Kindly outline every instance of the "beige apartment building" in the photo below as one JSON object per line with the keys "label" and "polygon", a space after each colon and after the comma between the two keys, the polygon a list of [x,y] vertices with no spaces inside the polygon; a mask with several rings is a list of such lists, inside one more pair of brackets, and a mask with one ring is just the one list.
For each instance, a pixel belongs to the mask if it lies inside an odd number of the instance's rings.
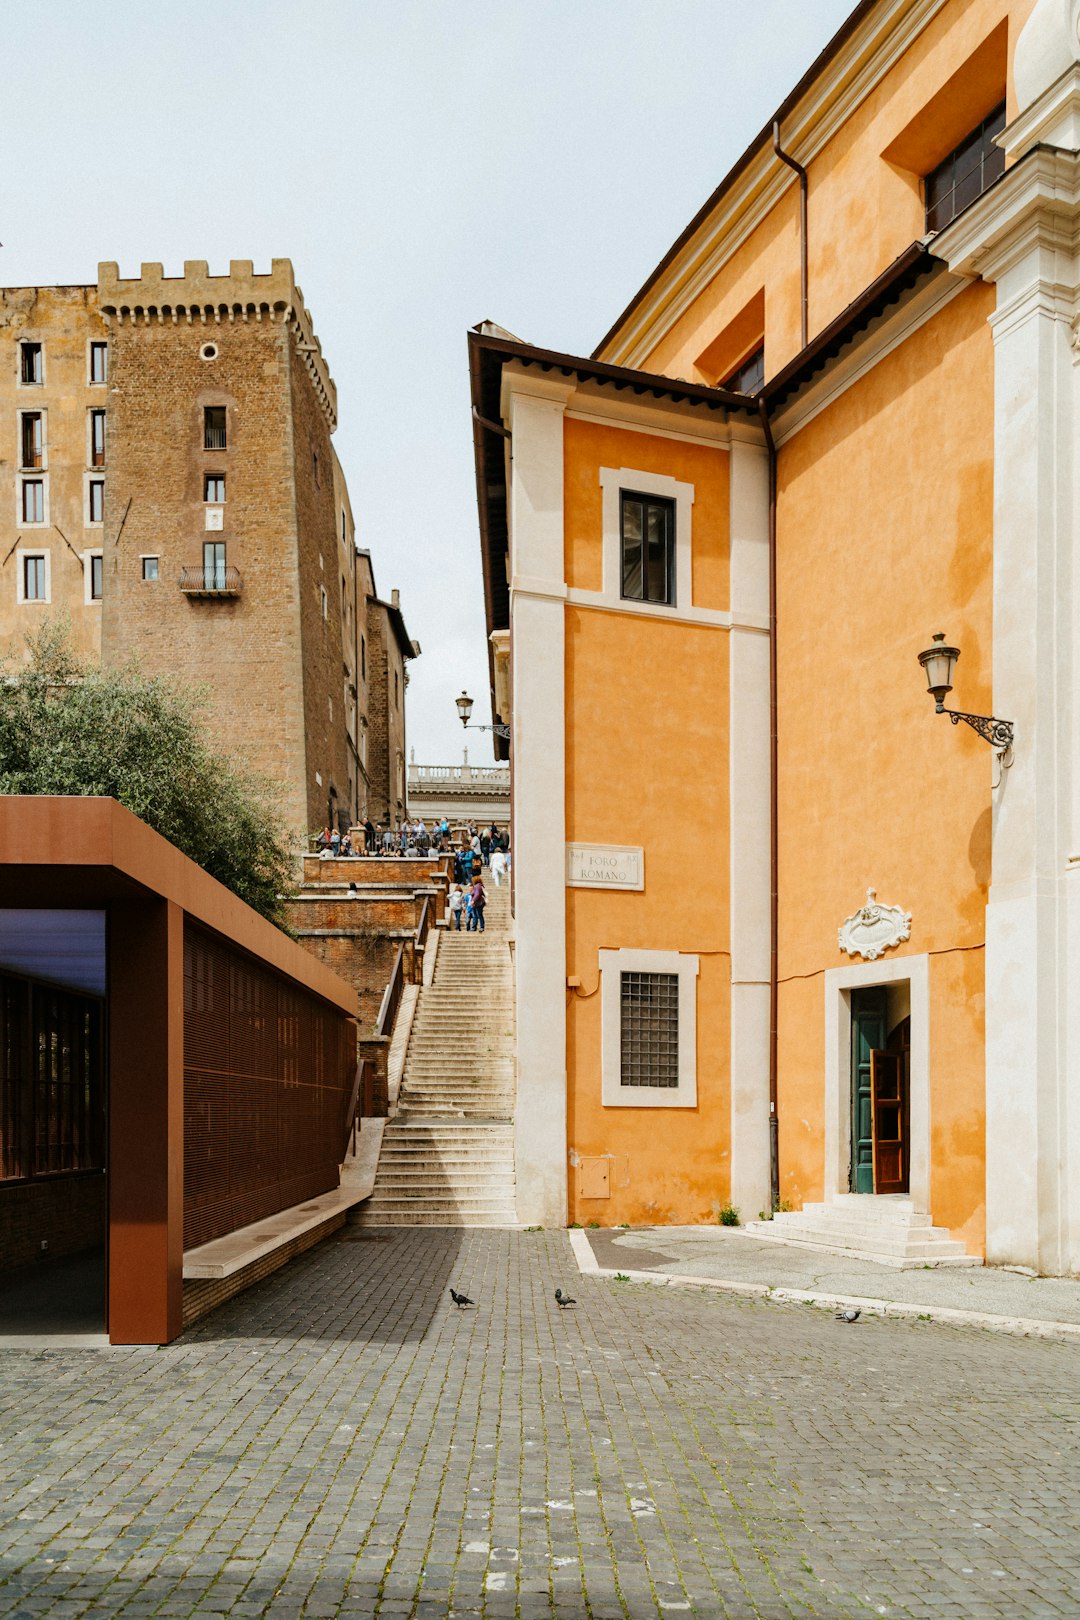
{"label": "beige apartment building", "polygon": [[[275,259],[268,273],[256,274],[251,261],[232,261],[227,275],[211,276],[204,261],[187,261],[182,276],[166,277],[160,264],[143,264],[139,277],[122,279],[115,264],[101,264],[96,286],[0,289],[0,328],[5,330],[10,361],[0,369],[0,408],[10,423],[0,468],[10,491],[0,510],[0,655],[19,658],[28,632],[61,613],[69,618],[77,649],[113,665],[136,653],[144,668],[208,684],[218,746],[281,786],[283,810],[297,833],[331,822],[344,826],[374,805],[396,805],[403,776],[404,659],[414,648],[391,614],[372,614],[373,585],[358,561],[352,503],[331,439],[338,419],[335,386],[288,259]],[[392,745],[375,741],[372,714],[392,728],[400,708],[402,730]],[[398,684],[398,694],[369,691],[381,678]],[[394,775],[373,783],[373,758]],[[385,635],[393,647],[369,645]]]}

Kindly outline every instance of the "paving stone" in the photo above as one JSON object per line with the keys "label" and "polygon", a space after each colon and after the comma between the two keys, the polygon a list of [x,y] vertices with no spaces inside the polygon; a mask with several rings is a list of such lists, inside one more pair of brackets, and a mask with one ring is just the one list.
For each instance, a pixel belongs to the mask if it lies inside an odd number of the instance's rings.
{"label": "paving stone", "polygon": [[[6,1351],[0,1374],[0,1616],[206,1617],[483,1616],[488,1620],[641,1620],[648,1616],[865,1617],[1065,1617],[1079,1612],[1080,1349],[1064,1344],[877,1317],[851,1328],[798,1306],[577,1277],[565,1234],[423,1228],[395,1230],[385,1244],[326,1243],[157,1352]],[[454,1312],[446,1292],[451,1277],[479,1302],[475,1312]],[[573,1280],[577,1309],[557,1312],[553,1286]]]}

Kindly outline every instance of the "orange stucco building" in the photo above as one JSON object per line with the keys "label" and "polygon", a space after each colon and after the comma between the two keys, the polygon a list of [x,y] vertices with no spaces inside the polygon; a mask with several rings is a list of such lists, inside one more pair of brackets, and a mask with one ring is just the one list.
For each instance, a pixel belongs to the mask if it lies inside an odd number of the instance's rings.
{"label": "orange stucco building", "polygon": [[[771,1231],[915,1264],[995,1258],[1055,1271],[1080,1270],[1080,1068],[1068,1040],[1078,945],[1077,704],[1073,415],[1080,312],[1080,30],[1065,0],[864,0],[587,359],[531,347],[488,323],[469,335],[494,716],[511,727],[518,935],[518,1215],[527,1222],[704,1222],[731,1203],[745,1220],[781,1209]],[[937,720],[916,657],[939,630],[960,653],[950,705],[979,723]]]}

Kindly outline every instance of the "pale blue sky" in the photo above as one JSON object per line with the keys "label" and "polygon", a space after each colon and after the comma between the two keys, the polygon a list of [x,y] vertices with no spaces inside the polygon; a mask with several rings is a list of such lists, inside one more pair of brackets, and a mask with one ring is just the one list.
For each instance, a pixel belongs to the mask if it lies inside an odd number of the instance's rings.
{"label": "pale blue sky", "polygon": [[[98,260],[117,260],[124,275],[156,259],[178,274],[185,258],[207,259],[218,273],[234,258],[291,257],[340,392],[337,448],[349,481],[361,542],[372,549],[380,592],[399,586],[410,632],[424,645],[409,691],[409,736],[420,762],[456,761],[464,740],[452,701],[464,684],[484,709],[487,677],[469,415],[466,328],[486,317],[543,346],[588,354],[689,219],[848,14],[855,0],[314,0],[195,0],[46,0],[4,10],[6,162],[0,182],[0,282],[7,285],[93,281]],[[489,738],[469,733],[471,758],[491,759]]]}

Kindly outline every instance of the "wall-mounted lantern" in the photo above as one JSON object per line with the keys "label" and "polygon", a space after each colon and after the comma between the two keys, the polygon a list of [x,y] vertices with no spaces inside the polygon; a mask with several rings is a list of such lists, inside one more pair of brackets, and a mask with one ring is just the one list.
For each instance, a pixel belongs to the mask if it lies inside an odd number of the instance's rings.
{"label": "wall-mounted lantern", "polygon": [[473,699],[463,690],[461,694],[455,701],[463,727],[469,729],[478,729],[492,732],[505,740],[509,740],[511,735],[510,726],[501,724],[487,725],[470,725],[470,718],[473,706]]}
{"label": "wall-mounted lantern", "polygon": [[948,714],[953,726],[963,719],[1001,755],[1006,754],[1013,745],[1014,728],[1011,722],[945,708],[945,698],[952,689],[954,667],[961,653],[958,648],[946,645],[943,631],[933,634],[932,645],[917,656],[926,674],[929,692],[935,701],[935,712]]}

